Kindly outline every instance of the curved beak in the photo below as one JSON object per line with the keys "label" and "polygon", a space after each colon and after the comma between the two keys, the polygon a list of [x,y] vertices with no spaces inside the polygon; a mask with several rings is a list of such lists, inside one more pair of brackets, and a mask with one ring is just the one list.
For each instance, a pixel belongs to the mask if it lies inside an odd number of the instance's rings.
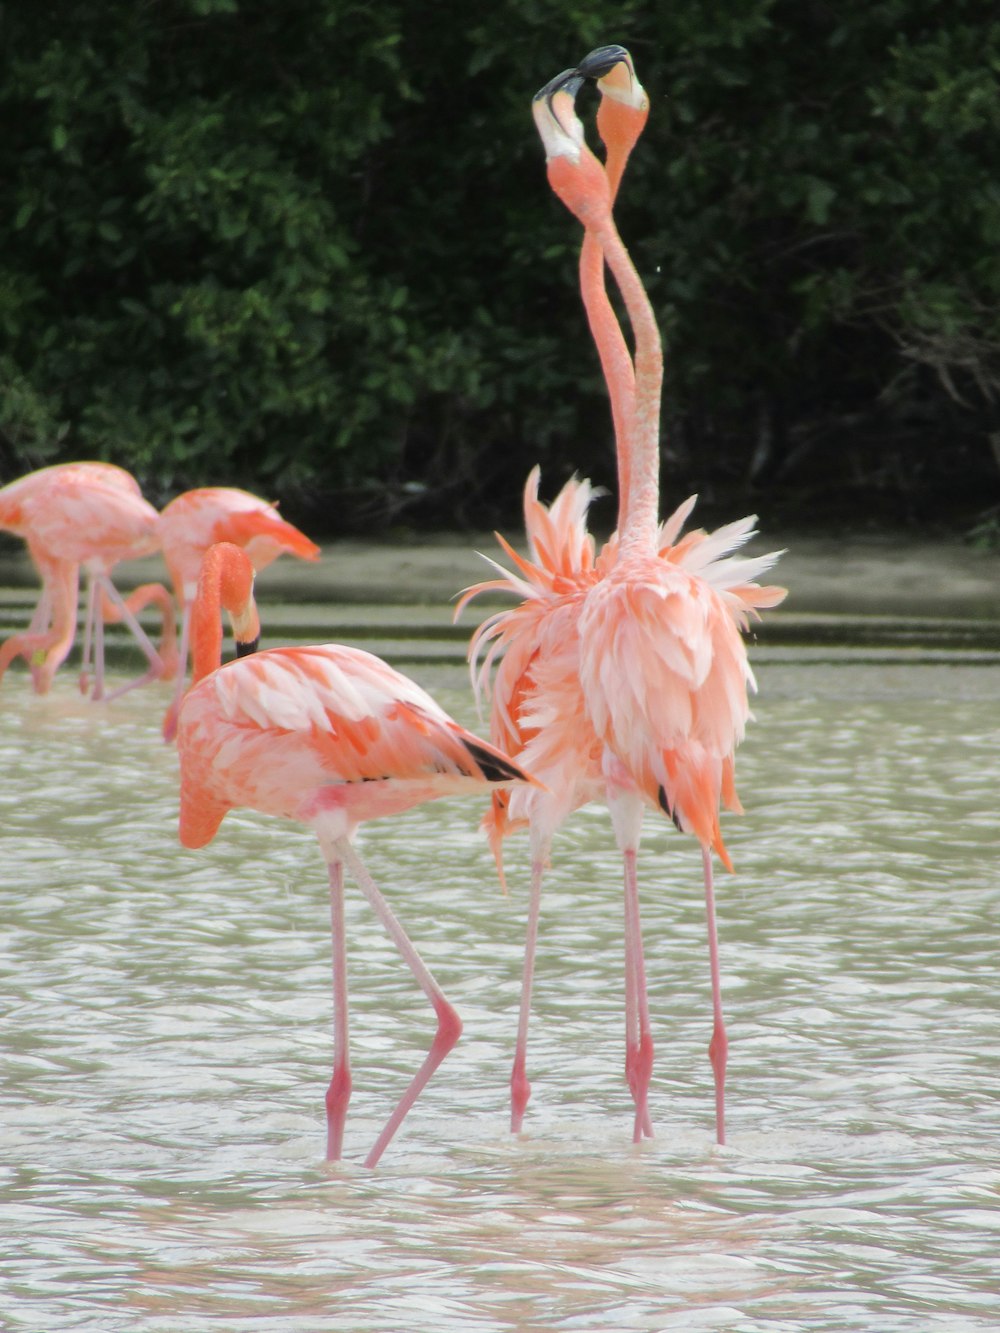
{"label": "curved beak", "polygon": [[577,73],[586,78],[594,79],[601,94],[639,111],[646,112],[649,106],[648,98],[636,75],[633,61],[627,49],[619,45],[609,45],[590,52],[577,67]]}
{"label": "curved beak", "polygon": [[548,160],[558,157],[566,157],[578,162],[583,144],[583,127],[575,112],[575,98],[585,79],[574,69],[568,69],[548,82],[533,98],[532,111]]}
{"label": "curved beak", "polygon": [[624,62],[631,66],[631,58],[626,48],[618,44],[611,44],[594,49],[576,66],[576,72],[584,78],[599,79],[611,72],[617,64]]}
{"label": "curved beak", "polygon": [[237,658],[247,656],[257,651],[260,642],[261,626],[254,598],[251,594],[247,602],[237,611],[229,613]]}

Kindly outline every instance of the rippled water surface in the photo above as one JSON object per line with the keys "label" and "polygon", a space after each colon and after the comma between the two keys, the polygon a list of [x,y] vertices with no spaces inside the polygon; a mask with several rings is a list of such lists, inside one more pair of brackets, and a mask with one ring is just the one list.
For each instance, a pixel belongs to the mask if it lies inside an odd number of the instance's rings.
{"label": "rippled water surface", "polygon": [[[575,1330],[983,1330],[1000,1328],[1000,1162],[997,803],[1000,684],[997,667],[772,658],[759,667],[758,720],[742,752],[739,778],[748,816],[725,825],[738,873],[719,882],[725,1005],[730,1026],[729,1147],[713,1147],[708,980],[698,850],[664,823],[649,827],[640,868],[657,1058],[651,1105],[657,1137],[634,1148],[624,1079],[620,873],[604,814],[580,812],[559,839],[545,899],[530,1060],[534,1089],[522,1138],[508,1136],[506,1088],[516,1017],[527,872],[524,841],[511,845],[512,896],[499,894],[472,803],[440,803],[362,832],[361,850],[465,1021],[465,1033],[373,1173],[359,1164],[433,1032],[428,1007],[358,893],[348,895],[355,1087],[342,1166],[323,1166],[323,1096],[330,1058],[329,936],[324,866],[309,832],[246,812],[230,816],[209,849],[187,853],[176,842],[175,754],[157,739],[164,693],[146,689],[104,708],[83,702],[65,673],[48,699],[30,697],[24,675],[10,674],[0,696],[0,757],[3,1058],[0,1329],[124,1333]],[[419,676],[463,721],[474,721],[459,673],[428,667]]]}

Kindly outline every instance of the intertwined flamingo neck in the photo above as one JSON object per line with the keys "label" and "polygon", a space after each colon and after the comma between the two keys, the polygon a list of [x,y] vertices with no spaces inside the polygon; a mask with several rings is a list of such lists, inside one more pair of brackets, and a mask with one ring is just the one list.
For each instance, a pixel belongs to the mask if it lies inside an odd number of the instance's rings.
{"label": "intertwined flamingo neck", "polygon": [[[627,494],[622,497],[619,550],[623,557],[632,551],[655,554],[659,499],[659,423],[663,365],[659,329],[646,293],[614,224],[611,212],[611,189],[604,169],[585,144],[581,124],[574,111],[575,80],[566,88],[536,96],[533,112],[547,155],[547,173],[551,189],[597,239],[620,290],[632,325],[635,342],[634,390],[631,429],[626,408],[623,414],[626,428],[618,446],[626,452],[623,473],[627,482]],[[627,399],[627,391],[617,386],[615,392]]]}
{"label": "intertwined flamingo neck", "polygon": [[[580,257],[581,290],[593,338],[597,347],[609,394],[616,444],[619,499],[618,526],[622,526],[629,507],[632,481],[631,469],[635,373],[626,342],[607,295],[604,274],[604,255],[596,233],[586,230]],[[615,200],[628,160],[648,118],[648,99],[634,75],[630,59],[620,60],[597,84],[602,96],[597,116],[598,129],[606,148],[605,172],[612,206]]]}
{"label": "intertwined flamingo neck", "polygon": [[648,297],[609,212],[598,219],[594,229],[622,295],[632,325],[635,342],[634,398],[631,429],[620,443],[628,453],[627,473],[629,482],[628,493],[622,496],[619,533],[621,554],[636,550],[655,553],[659,506],[659,439],[663,360],[659,329]]}

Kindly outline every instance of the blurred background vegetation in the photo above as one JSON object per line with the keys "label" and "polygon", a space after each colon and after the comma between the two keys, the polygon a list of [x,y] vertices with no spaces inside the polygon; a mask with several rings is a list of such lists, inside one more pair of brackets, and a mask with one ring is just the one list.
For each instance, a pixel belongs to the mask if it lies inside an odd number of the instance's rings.
{"label": "blurred background vegetation", "polygon": [[[988,523],[1000,494],[1000,23],[994,5],[963,0],[730,0],[620,0],[610,23],[578,0],[461,1],[365,0],[2,0],[0,118],[0,481],[64,458],[102,457],[132,468],[155,503],[195,483],[236,483],[283,502],[288,516],[330,534],[406,525],[447,527],[515,522],[524,475],[540,460],[548,493],[574,470],[611,485],[614,448],[604,391],[576,292],[577,224],[550,195],[528,105],[535,88],[595,46],[617,40],[631,48],[653,110],[624,186],[617,217],[658,313],[669,353],[663,424],[666,501],[700,490],[705,516],[749,508],[786,525],[919,523],[965,531]],[[592,121],[594,94],[584,91],[579,110]]]}

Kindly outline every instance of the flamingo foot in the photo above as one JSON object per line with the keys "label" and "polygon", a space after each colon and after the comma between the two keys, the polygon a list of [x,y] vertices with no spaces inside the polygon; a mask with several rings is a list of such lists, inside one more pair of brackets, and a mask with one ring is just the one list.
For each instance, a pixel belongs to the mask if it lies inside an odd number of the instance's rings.
{"label": "flamingo foot", "polygon": [[725,1081],[728,1046],[728,1040],[725,1029],[721,1023],[717,1023],[714,1028],[712,1038],[709,1045],[709,1057],[713,1069],[715,1084],[716,1136],[718,1145],[724,1145],[726,1141],[725,1132]]}
{"label": "flamingo foot", "polygon": [[[637,1070],[637,1062],[639,1058],[639,1050],[638,1045],[632,1045],[626,1051],[626,1080],[638,1113],[639,1093],[639,1078]],[[654,1134],[647,1103],[643,1117],[642,1132],[645,1137],[653,1138]],[[652,1053],[650,1053],[649,1065],[651,1074],[647,1078],[647,1089],[651,1077],[652,1061]]]}
{"label": "flamingo foot", "polygon": [[516,1134],[521,1132],[524,1115],[531,1093],[531,1086],[526,1074],[525,1063],[523,1059],[515,1060],[511,1078],[511,1133]]}
{"label": "flamingo foot", "polygon": [[327,1129],[327,1143],[326,1160],[331,1161],[339,1161],[342,1155],[345,1122],[352,1089],[352,1080],[349,1070],[342,1068],[335,1071],[326,1093]]}
{"label": "flamingo foot", "polygon": [[652,1129],[648,1109],[648,1092],[653,1068],[654,1050],[652,1039],[648,1033],[643,1033],[635,1049],[632,1064],[634,1083],[632,1090],[635,1103],[635,1116],[633,1132],[633,1142],[640,1143],[645,1133],[652,1137]]}

